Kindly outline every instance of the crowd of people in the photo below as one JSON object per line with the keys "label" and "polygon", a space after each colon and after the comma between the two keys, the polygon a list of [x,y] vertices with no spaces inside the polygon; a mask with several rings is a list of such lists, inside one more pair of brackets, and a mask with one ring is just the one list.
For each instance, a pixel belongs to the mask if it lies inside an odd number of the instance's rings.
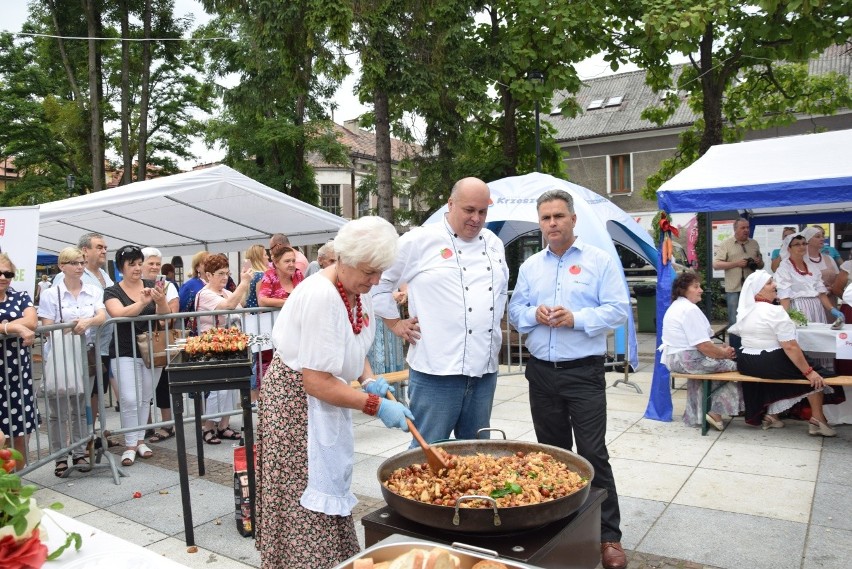
{"label": "crowd of people", "polygon": [[828,324],[852,318],[852,287],[848,284],[852,260],[843,261],[836,249],[825,244],[825,230],[819,225],[802,228],[784,227],[780,247],[771,253],[771,274],[764,269],[758,243],[749,237],[749,221],[743,218],[734,222],[734,236],[722,242],[716,253],[713,268],[725,270],[725,287],[728,310],[730,346],[711,342],[713,334],[706,316],[695,306],[701,299],[702,290],[698,278],[689,272],[679,275],[673,283],[672,302],[663,320],[661,360],[670,371],[695,375],[737,370],[745,375],[774,380],[805,379],[809,385],[748,382],[712,382],[710,412],[702,418],[700,381],[688,380],[687,399],[683,420],[687,425],[700,425],[703,419],[719,431],[724,428],[723,415],[734,416],[743,414],[747,424],[769,429],[786,426],[780,415],[807,401],[807,412],[798,414],[808,421],[809,435],[831,437],[837,433],[830,425],[852,418],[843,388],[825,385],[824,378],[850,372],[849,360],[806,356],[797,340],[797,325],[790,315],[808,323]]}
{"label": "crowd of people", "polygon": [[[538,442],[576,451],[594,466],[592,485],[608,493],[601,507],[600,554],[604,569],[626,568],[618,494],[606,444],[607,410],[604,371],[607,334],[627,322],[631,304],[614,259],[575,233],[577,219],[571,194],[561,190],[545,191],[535,204],[546,247],[522,263],[512,298],[508,299],[509,268],[502,242],[484,226],[491,198],[487,184],[477,178],[463,178],[452,187],[443,221],[417,228],[399,237],[393,225],[372,215],[345,223],[334,240],[323,245],[312,263],[280,233],[248,249],[236,281],[227,256],[203,251],[193,256],[190,277],[178,287],[174,269],[156,248],[124,245],[113,256],[120,279],[114,283],[106,271],[107,246],[103,235],[87,234],[59,254],[60,273],[51,286],[39,282],[37,311],[28,295],[8,288],[15,270],[12,260],[0,253],[0,321],[4,335],[17,338],[16,350],[5,350],[4,374],[28,389],[29,399],[3,400],[0,413],[14,419],[2,428],[23,453],[27,435],[36,428],[30,348],[38,324],[73,323],[72,331],[93,344],[100,328],[100,340],[93,350],[105,367],[102,385],[47,409],[52,451],[77,438],[87,403],[94,410],[111,385],[117,395],[124,441],[122,466],[153,455],[152,445],[175,436],[173,425],[146,432],[154,401],[165,424],[172,420],[166,373],[144,361],[136,347],[137,337],[151,328],[145,319],[104,325],[109,318],[157,315],[194,333],[239,323],[238,308],[268,307],[279,310],[270,333],[271,349],[252,353],[252,401],[258,400],[257,544],[264,568],[313,569],[336,565],[359,551],[351,510],[357,501],[351,489],[354,459],[353,411],[376,417],[387,427],[406,430],[411,419],[426,440],[487,438],[496,387],[504,311],[508,305],[508,321],[525,336],[530,356],[526,370],[532,419]],[[785,309],[793,307],[814,323],[842,317],[835,300],[844,296],[848,318],[850,260],[839,265],[822,248],[822,228],[789,229],[773,260],[774,276],[764,270],[759,245],[750,237],[748,220],[736,222],[734,236],[720,246],[713,266],[724,271],[732,344],[713,344],[710,323],[697,306],[704,294],[697,275],[683,272],[673,283],[672,304],[662,324],[662,361],[674,372],[697,374],[736,370],[767,379],[804,378],[810,385],[721,383],[714,386],[710,412],[702,418],[699,382],[689,382],[683,422],[724,428],[725,417],[744,415],[746,423],[770,429],[785,425],[780,415],[804,399],[810,405],[809,435],[834,436],[825,407],[845,400],[843,390],[824,385],[832,366],[807,358],[796,341],[796,327]],[[240,438],[228,415],[239,405],[233,390],[205,393],[206,412],[217,417],[204,423],[200,438],[211,446]],[[394,390],[381,375],[404,368],[409,367],[409,407],[386,396]],[[89,468],[84,446],[56,460],[55,475]],[[182,312],[216,312],[191,318],[177,315]]]}

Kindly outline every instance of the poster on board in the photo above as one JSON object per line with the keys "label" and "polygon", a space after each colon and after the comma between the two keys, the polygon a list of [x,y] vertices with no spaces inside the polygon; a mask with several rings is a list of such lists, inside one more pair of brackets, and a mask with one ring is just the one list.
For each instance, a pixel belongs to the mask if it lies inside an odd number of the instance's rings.
{"label": "poster on board", "polygon": [[9,287],[19,291],[27,291],[33,299],[35,285],[39,218],[39,209],[36,205],[25,207],[14,207],[0,208],[0,250],[10,258],[16,269],[16,274]]}

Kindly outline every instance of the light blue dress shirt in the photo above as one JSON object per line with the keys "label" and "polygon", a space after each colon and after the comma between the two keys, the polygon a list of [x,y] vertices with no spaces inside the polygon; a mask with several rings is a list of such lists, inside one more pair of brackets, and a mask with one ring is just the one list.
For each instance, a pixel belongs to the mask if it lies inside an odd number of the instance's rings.
{"label": "light blue dress shirt", "polygon": [[[553,362],[578,359],[590,356],[603,356],[606,352],[607,332],[624,324],[627,320],[630,304],[626,286],[620,271],[612,257],[604,251],[577,238],[569,249],[560,257],[547,248],[531,257],[521,265],[517,282],[509,304],[509,318],[512,325],[521,332],[527,334],[526,345],[531,354],[539,359]],[[539,324],[534,317],[539,305],[566,307],[574,313],[574,328],[561,327],[555,328]]]}

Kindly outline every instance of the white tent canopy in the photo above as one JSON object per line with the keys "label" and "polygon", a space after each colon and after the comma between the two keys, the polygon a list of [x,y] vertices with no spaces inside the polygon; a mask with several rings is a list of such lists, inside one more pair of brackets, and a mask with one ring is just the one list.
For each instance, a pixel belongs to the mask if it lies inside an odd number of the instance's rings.
{"label": "white tent canopy", "polygon": [[157,247],[167,256],[192,254],[203,249],[213,252],[227,252],[243,250],[254,244],[265,244],[272,233],[281,232],[287,234],[292,245],[303,245],[324,242],[334,237],[346,220],[268,187],[226,166],[209,168],[135,183],[99,192],[40,205],[39,250],[57,252],[70,245],[76,245],[80,236],[88,231],[103,234],[112,247],[128,244]]}

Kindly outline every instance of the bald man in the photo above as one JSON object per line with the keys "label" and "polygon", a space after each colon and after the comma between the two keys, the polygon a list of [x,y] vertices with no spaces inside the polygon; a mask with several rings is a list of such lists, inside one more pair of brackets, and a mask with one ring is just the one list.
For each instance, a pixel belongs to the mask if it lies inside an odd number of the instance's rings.
{"label": "bald man", "polygon": [[[411,343],[407,358],[409,364],[410,406],[422,435],[429,442],[449,438],[453,432],[458,440],[476,438],[478,429],[489,427],[502,341],[501,323],[507,299],[508,271],[503,244],[493,233],[484,227],[490,202],[490,192],[484,181],[474,178],[465,178],[455,183],[448,201],[448,211],[440,222],[413,229],[400,238],[398,260],[383,273],[380,283],[373,288],[374,311],[394,333]],[[408,305],[411,319],[401,320],[392,294],[401,283],[408,283]]]}

